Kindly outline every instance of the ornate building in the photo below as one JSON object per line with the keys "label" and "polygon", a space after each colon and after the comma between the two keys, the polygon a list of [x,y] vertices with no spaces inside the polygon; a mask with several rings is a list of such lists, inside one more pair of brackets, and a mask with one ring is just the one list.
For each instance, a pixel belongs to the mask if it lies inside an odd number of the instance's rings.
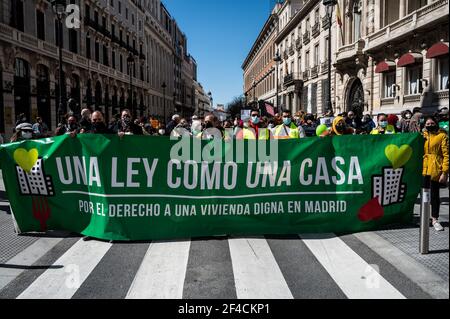
{"label": "ornate building", "polygon": [[439,106],[448,106],[448,41],[449,37],[448,30],[449,24],[448,15],[449,9],[448,0],[340,0],[343,11],[343,36],[338,38],[339,42],[335,63],[337,74],[337,91],[343,93],[337,97],[337,106],[340,111],[355,109],[376,114],[381,112],[398,114],[407,109],[423,107],[427,113],[434,112]]}
{"label": "ornate building", "polygon": [[[177,101],[181,100],[181,92],[177,86],[181,80],[181,70],[178,78],[176,66],[176,51],[180,52],[183,59],[188,58],[186,36],[179,30],[174,19],[170,15],[160,0],[104,0],[100,1],[80,0],[71,0],[66,3],[75,4],[80,9],[81,23],[79,27],[71,28],[66,27],[66,19],[70,20],[71,11],[63,19],[62,53],[63,61],[63,109],[58,109],[59,93],[58,33],[59,25],[49,1],[0,0],[0,132],[10,136],[17,116],[23,112],[30,122],[38,115],[42,116],[52,130],[57,125],[62,113],[71,111],[78,115],[82,108],[88,107],[103,111],[108,119],[125,107],[132,109],[136,116],[152,116],[160,120],[174,113]],[[182,112],[185,105],[180,104],[177,111]],[[186,72],[195,72],[193,67]],[[192,81],[196,76],[189,74]]]}
{"label": "ornate building", "polygon": [[[448,106],[448,45],[449,9],[448,0],[339,0],[339,6],[334,9],[331,28],[332,71],[331,98],[335,114],[351,110],[375,114],[383,112],[399,114],[405,110],[420,106],[430,113],[443,106]],[[273,101],[273,94],[280,94],[280,105],[295,112],[299,110],[321,114],[326,111],[328,58],[328,21],[325,8],[320,0],[287,0],[277,5],[265,25],[244,64],[244,91],[254,99]],[[269,90],[257,90],[252,97],[252,77],[258,81],[273,72],[278,76],[272,81],[279,84],[278,91],[271,85]],[[262,60],[268,63],[261,63],[261,52],[275,45],[272,59]],[[273,58],[277,52],[280,59],[277,73]],[[270,33],[268,26],[276,23],[275,33]],[[272,39],[269,35],[275,34]]]}

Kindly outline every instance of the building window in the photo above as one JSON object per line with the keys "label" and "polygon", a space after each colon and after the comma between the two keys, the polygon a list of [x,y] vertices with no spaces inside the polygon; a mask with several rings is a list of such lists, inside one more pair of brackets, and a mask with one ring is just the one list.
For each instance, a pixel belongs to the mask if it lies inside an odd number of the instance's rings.
{"label": "building window", "polygon": [[118,9],[120,15],[122,11],[121,8],[121,3],[119,0],[118,5]]}
{"label": "building window", "polygon": [[100,61],[100,53],[99,42],[95,42],[95,61],[99,63]]}
{"label": "building window", "polygon": [[76,30],[74,29],[69,29],[69,50],[74,53],[78,53],[78,35]]}
{"label": "building window", "polygon": [[306,51],[306,56],[305,65],[305,69],[308,70],[310,65],[310,51]]}
{"label": "building window", "polygon": [[108,53],[108,48],[105,43],[103,46],[103,64],[107,66],[109,66]]}
{"label": "building window", "polygon": [[122,43],[123,39],[123,32],[121,29],[119,32],[119,39]]}
{"label": "building window", "polygon": [[427,5],[427,0],[408,0],[408,14],[412,13],[412,12],[417,10]]}
{"label": "building window", "polygon": [[386,26],[398,20],[399,19],[400,1],[398,0],[384,0],[383,3],[384,21],[383,26]]}
{"label": "building window", "polygon": [[123,57],[120,53],[119,65],[120,63],[119,68],[120,66],[120,72],[123,73]]}
{"label": "building window", "polygon": [[110,4],[113,8],[114,6],[114,0],[110,0]]}
{"label": "building window", "polygon": [[116,69],[116,59],[115,52],[116,51],[112,50],[112,68],[115,69]]}
{"label": "building window", "polygon": [[407,72],[408,90],[408,94],[410,95],[414,95],[421,94],[423,89],[422,86],[422,67],[420,64],[419,66],[415,66],[407,67]]}
{"label": "building window", "polygon": [[318,7],[315,11],[315,20],[314,24],[317,25],[319,22],[319,9]]}
{"label": "building window", "polygon": [[86,57],[89,59],[91,59],[91,40],[89,36],[86,36]]}
{"label": "building window", "polygon": [[395,98],[396,94],[396,72],[394,71],[392,72],[385,73],[383,74],[384,90],[384,97],[387,98]]}
{"label": "building window", "polygon": [[314,48],[314,64],[316,67],[319,63],[319,44],[316,44]]}
{"label": "building window", "polygon": [[37,38],[45,41],[45,16],[43,12],[39,10],[36,10],[36,24]]}
{"label": "building window", "polygon": [[97,26],[99,23],[99,16],[97,11],[94,11],[94,21]]}
{"label": "building window", "polygon": [[[62,34],[60,34],[59,21],[57,20],[55,20],[55,42],[56,46],[60,46],[63,47],[64,45],[64,35]],[[61,40],[61,44],[60,45],[60,40]]]}
{"label": "building window", "polygon": [[353,37],[354,35],[353,42],[354,42],[358,41],[361,37],[361,31],[362,23],[361,25],[362,9],[362,1],[358,1],[354,3],[353,12]]}
{"label": "building window", "polygon": [[115,36],[115,26],[113,23],[111,26],[111,35],[114,36]]}
{"label": "building window", "polygon": [[89,18],[90,20],[90,6],[86,4],[85,7],[85,14],[86,18]]}
{"label": "building window", "polygon": [[103,16],[102,19],[102,25],[105,29],[107,26],[106,17]]}
{"label": "building window", "polygon": [[128,21],[128,8],[126,8],[125,13],[126,18]]}
{"label": "building window", "polygon": [[24,30],[24,14],[23,1],[21,0],[11,0],[10,22],[10,26],[19,30],[23,32]]}
{"label": "building window", "polygon": [[134,14],[131,15],[132,21],[132,22],[133,27],[135,23]]}
{"label": "building window", "polygon": [[438,59],[438,66],[439,86],[439,90],[441,91],[450,89],[449,88],[449,57],[444,57],[446,58],[442,58]]}

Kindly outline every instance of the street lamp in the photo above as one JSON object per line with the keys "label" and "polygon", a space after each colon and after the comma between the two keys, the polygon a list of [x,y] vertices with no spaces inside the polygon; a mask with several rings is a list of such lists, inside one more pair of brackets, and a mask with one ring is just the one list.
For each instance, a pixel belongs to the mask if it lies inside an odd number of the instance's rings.
{"label": "street lamp", "polygon": [[134,57],[131,52],[130,52],[127,59],[127,63],[129,68],[130,80],[130,105],[133,117],[134,116],[134,112],[133,95],[132,76],[132,70],[134,67],[134,62],[135,64]]}
{"label": "street lamp", "polygon": [[165,125],[167,120],[166,111],[166,104],[165,91],[167,87],[166,83],[164,82],[163,81],[161,88],[162,86],[163,92],[163,97],[164,113],[164,123]]}
{"label": "street lamp", "polygon": [[253,80],[253,102],[255,105],[255,106],[257,105],[256,94],[255,89],[256,91],[256,82],[254,78]]}
{"label": "street lamp", "polygon": [[329,111],[333,112],[332,100],[331,93],[331,63],[332,55],[331,44],[332,46],[331,36],[332,16],[334,7],[337,3],[337,0],[323,0],[323,5],[326,6],[327,11],[328,25],[328,34],[329,32],[328,41],[328,86],[327,107],[327,111]]}
{"label": "street lamp", "polygon": [[279,73],[278,75],[279,69],[279,62],[280,64],[282,60],[278,50],[277,50],[276,54],[273,60],[276,62],[276,77],[275,75],[276,81],[276,108],[278,113],[281,114],[281,109],[279,105],[279,96],[278,98],[279,92],[279,86],[278,81]]}
{"label": "street lamp", "polygon": [[211,103],[210,106],[210,111],[214,110],[213,109],[213,102],[212,93],[210,92],[208,92],[208,95]]}
{"label": "street lamp", "polygon": [[62,63],[63,65],[62,58],[62,51],[63,47],[62,46],[63,36],[62,25],[63,27],[62,20],[66,10],[66,0],[52,0],[51,2],[52,8],[58,20],[58,31],[59,31],[57,35],[58,39],[59,53],[59,95],[58,108],[57,112],[60,118],[58,120],[60,123],[62,120],[62,116],[64,113],[63,88],[63,76]]}

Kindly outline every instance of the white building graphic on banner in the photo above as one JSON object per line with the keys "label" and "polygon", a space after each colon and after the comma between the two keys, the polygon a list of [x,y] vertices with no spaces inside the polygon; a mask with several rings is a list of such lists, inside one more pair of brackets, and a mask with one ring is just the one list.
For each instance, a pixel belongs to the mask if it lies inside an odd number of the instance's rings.
{"label": "white building graphic on banner", "polygon": [[51,196],[54,196],[54,189],[51,177],[45,175],[42,157],[37,162],[32,169],[30,173],[25,172],[20,166],[16,165],[17,176],[20,188],[21,195]]}
{"label": "white building graphic on banner", "polygon": [[406,190],[406,184],[402,184],[402,180],[404,169],[402,168],[397,169],[389,168],[383,168],[383,175],[373,176],[373,198],[378,198],[379,202],[382,207],[387,206],[403,202],[405,198]]}

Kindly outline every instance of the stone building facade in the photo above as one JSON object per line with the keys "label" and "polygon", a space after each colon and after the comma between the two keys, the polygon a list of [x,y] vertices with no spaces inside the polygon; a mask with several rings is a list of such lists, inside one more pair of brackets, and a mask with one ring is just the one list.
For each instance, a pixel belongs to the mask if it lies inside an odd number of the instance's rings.
{"label": "stone building facade", "polygon": [[[449,9],[448,0],[339,0],[339,6],[334,8],[331,25],[332,59],[331,99],[334,112],[339,113],[352,110],[362,113],[370,113],[374,115],[382,112],[398,114],[405,110],[421,106],[427,113],[431,113],[440,107],[448,106],[448,15]],[[295,112],[301,110],[313,113],[323,114],[327,109],[326,105],[328,88],[328,21],[325,7],[320,0],[285,0],[282,5],[277,4],[269,20],[276,21],[275,50],[280,56],[276,82],[280,84],[278,89],[281,105]],[[244,68],[244,92],[251,92],[251,84],[248,69]],[[257,90],[255,100],[266,100],[266,96]],[[256,55],[257,51],[253,47],[249,56]]]}
{"label": "stone building facade", "polygon": [[336,103],[339,112],[355,109],[374,114],[381,113],[391,113],[398,114],[407,109],[422,107],[425,113],[432,113],[440,107],[448,106],[448,44],[449,36],[448,32],[449,22],[448,16],[449,8],[448,0],[340,0],[343,18],[342,37],[338,38],[338,50],[335,54],[335,59],[337,91],[343,93],[337,96]]}
{"label": "stone building facade", "polygon": [[[176,73],[176,49],[180,51],[184,58],[188,57],[186,36],[176,27],[176,23],[160,0],[104,0],[100,1],[80,0],[67,1],[67,4],[76,4],[80,9],[81,22],[79,28],[67,28],[64,19],[63,34],[63,109],[58,108],[59,95],[58,30],[57,20],[49,2],[42,0],[33,1],[21,0],[0,0],[0,132],[10,137],[17,115],[24,112],[28,119],[33,121],[37,115],[41,116],[51,129],[55,128],[62,114],[71,111],[77,115],[85,106],[103,111],[108,119],[125,107],[129,108],[138,116],[149,116],[162,120],[175,112],[176,102],[181,100],[181,95],[176,95],[179,79]],[[177,111],[182,111],[184,106],[181,102]],[[184,41],[178,40],[181,35]],[[191,74],[190,78],[197,77]]]}

